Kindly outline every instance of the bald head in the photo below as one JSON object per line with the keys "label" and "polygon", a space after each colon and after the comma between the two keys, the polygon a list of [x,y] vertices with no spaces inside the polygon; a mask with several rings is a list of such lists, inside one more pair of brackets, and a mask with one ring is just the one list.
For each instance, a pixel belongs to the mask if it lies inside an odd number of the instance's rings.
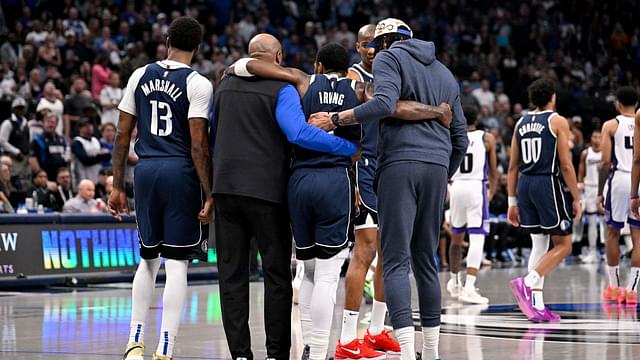
{"label": "bald head", "polygon": [[85,201],[89,201],[89,200],[94,198],[95,192],[95,186],[93,182],[91,180],[85,179],[80,182],[78,186],[79,194]]}
{"label": "bald head", "polygon": [[357,39],[358,42],[366,41],[370,41],[373,39],[375,32],[375,26],[371,24],[367,25],[365,25],[360,28],[358,32]]}
{"label": "bald head", "polygon": [[253,37],[250,41],[248,46],[248,50],[250,57],[272,62],[280,64],[282,60],[282,48],[280,43],[273,35],[262,33]]}

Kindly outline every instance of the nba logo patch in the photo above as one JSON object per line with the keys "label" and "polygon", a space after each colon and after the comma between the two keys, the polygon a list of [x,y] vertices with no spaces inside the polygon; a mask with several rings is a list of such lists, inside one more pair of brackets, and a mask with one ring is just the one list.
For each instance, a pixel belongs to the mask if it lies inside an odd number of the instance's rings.
{"label": "nba logo patch", "polygon": [[560,224],[560,226],[561,230],[565,231],[571,228],[571,222],[567,220],[562,220]]}

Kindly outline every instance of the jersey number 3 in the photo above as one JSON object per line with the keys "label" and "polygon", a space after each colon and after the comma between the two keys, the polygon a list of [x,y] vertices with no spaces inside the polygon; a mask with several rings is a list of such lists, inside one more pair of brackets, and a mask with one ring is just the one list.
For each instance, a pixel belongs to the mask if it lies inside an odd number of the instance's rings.
{"label": "jersey number 3", "polygon": [[[170,106],[166,103],[161,101],[154,100],[150,100],[151,108],[152,109],[151,116],[151,126],[150,130],[153,135],[160,136],[169,136],[172,132],[172,114]],[[159,129],[159,120],[164,122],[164,129]],[[159,112],[164,112],[164,115],[159,115]]]}
{"label": "jersey number 3", "polygon": [[540,157],[542,140],[541,138],[526,138],[521,140],[522,152],[522,158],[523,162],[527,164],[538,161]]}

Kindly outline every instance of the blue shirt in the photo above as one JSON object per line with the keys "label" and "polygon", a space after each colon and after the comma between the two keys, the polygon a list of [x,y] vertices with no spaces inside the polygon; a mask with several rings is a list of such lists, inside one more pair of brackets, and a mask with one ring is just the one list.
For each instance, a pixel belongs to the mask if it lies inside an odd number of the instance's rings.
{"label": "blue shirt", "polygon": [[328,134],[323,130],[307,124],[298,93],[292,85],[285,85],[281,89],[278,95],[275,112],[275,116],[279,126],[285,135],[288,141],[295,145],[311,150],[340,156],[349,157],[353,155],[357,149],[356,145],[342,138]]}

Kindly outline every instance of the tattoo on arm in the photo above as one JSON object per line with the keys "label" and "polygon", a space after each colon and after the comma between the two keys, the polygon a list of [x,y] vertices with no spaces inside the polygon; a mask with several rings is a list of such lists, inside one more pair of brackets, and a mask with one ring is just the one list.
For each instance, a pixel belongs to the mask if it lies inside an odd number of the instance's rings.
{"label": "tattoo on arm", "polygon": [[207,197],[211,196],[213,188],[212,179],[212,164],[210,148],[208,138],[207,119],[201,118],[189,119],[191,138],[192,138],[191,151],[192,159],[202,187]]}
{"label": "tattoo on arm", "polygon": [[124,190],[124,175],[126,163],[129,153],[131,137],[132,132],[136,125],[136,117],[128,113],[121,111],[115,140],[115,144],[112,156],[113,180],[113,185],[115,189]]}
{"label": "tattoo on arm", "polygon": [[394,112],[393,117],[404,120],[413,121],[418,121],[430,119],[436,119],[444,115],[443,109],[437,106],[426,105],[419,102],[413,101],[403,101],[398,101],[395,113]]}

